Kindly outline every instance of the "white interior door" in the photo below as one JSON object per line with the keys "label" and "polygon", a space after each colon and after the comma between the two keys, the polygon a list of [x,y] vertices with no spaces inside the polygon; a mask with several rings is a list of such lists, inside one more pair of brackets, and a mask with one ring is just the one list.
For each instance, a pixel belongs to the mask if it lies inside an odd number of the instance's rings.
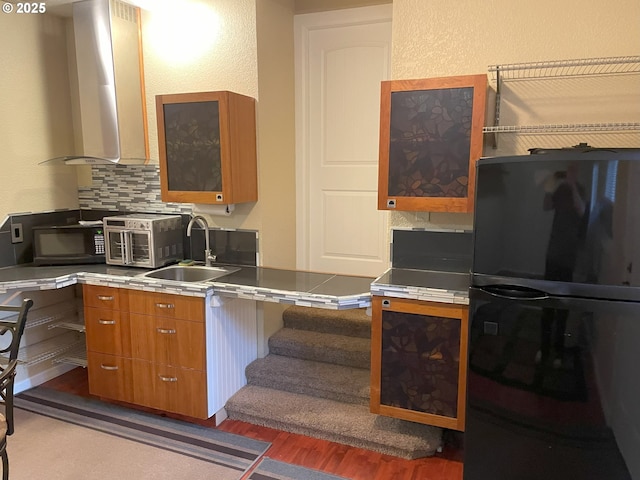
{"label": "white interior door", "polygon": [[389,251],[387,229],[387,212],[377,210],[378,143],[379,131],[380,82],[389,78],[391,49],[391,4],[297,16],[295,20],[296,36],[296,116],[298,221],[297,226],[298,268],[315,271],[361,275],[378,276],[388,268]]}

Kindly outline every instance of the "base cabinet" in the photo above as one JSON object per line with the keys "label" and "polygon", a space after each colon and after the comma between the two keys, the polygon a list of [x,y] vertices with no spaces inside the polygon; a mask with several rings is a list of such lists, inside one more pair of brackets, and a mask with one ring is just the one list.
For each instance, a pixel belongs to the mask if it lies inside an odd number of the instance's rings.
{"label": "base cabinet", "polygon": [[97,286],[85,285],[83,292],[87,335],[88,371],[90,393],[102,397],[136,404],[198,418],[208,418],[205,331],[205,300],[198,298]]}
{"label": "base cabinet", "polygon": [[466,394],[466,362],[468,338],[468,306],[373,296],[372,304],[371,402],[370,409],[373,413],[456,430],[464,431],[465,398]]}
{"label": "base cabinet", "polygon": [[197,418],[207,418],[207,393],[205,372],[159,364],[135,359],[133,363],[133,376],[135,383],[133,403],[165,411],[177,413]]}
{"label": "base cabinet", "polygon": [[91,394],[101,397],[134,404],[133,387],[134,382],[133,378],[132,360],[128,358],[124,358],[119,356],[109,355],[93,352],[88,352],[88,361],[87,366],[89,374],[89,390]]}

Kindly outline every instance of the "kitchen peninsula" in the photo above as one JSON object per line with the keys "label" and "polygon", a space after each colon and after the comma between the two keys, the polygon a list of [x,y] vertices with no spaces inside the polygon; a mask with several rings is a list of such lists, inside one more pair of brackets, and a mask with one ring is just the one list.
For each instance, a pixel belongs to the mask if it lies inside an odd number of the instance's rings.
{"label": "kitchen peninsula", "polygon": [[[257,358],[258,335],[256,302],[260,301],[332,309],[362,308],[370,306],[370,278],[244,266],[232,273],[208,282],[184,282],[145,277],[146,269],[93,265],[38,267],[27,264],[0,269],[0,293],[6,296],[20,295],[24,297],[43,295],[43,310],[67,308],[69,312],[47,312],[43,320],[35,319],[38,325],[60,316],[85,316],[74,324],[79,332],[86,330],[86,350],[83,343],[73,362],[88,365],[90,390],[99,396],[206,419],[222,410],[227,399],[245,384],[244,368]],[[47,373],[25,367],[19,375],[17,392],[39,384]],[[81,284],[85,295],[78,292]]]}

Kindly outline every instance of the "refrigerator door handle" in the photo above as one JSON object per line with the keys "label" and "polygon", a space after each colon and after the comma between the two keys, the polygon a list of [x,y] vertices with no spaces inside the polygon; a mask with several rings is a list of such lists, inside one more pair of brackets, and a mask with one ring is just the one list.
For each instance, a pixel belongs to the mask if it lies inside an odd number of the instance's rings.
{"label": "refrigerator door handle", "polygon": [[492,286],[485,286],[480,289],[495,297],[517,300],[546,300],[550,298],[548,294],[540,290],[526,287],[511,285],[496,285]]}

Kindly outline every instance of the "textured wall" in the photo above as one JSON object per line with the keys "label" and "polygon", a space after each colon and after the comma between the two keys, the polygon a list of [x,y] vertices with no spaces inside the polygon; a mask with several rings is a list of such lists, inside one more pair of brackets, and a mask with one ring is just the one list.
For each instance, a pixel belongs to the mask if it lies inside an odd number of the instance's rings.
{"label": "textured wall", "polygon": [[15,13],[0,15],[0,133],[0,219],[10,213],[68,208],[77,208],[75,169],[62,166],[54,167],[37,165],[42,161],[59,155],[68,154],[73,148],[69,94],[69,80],[66,68],[66,41],[64,23],[55,17],[40,15],[19,15]]}
{"label": "textured wall", "polygon": [[260,173],[259,184],[262,259],[264,265],[282,268],[295,268],[296,262],[295,133],[293,31],[293,0],[260,0],[257,5],[258,71],[259,79],[258,130],[259,168]]}
{"label": "textured wall", "polygon": [[[508,0],[466,1],[454,3],[444,0],[393,0],[392,78],[397,79],[421,78],[486,73],[489,65],[493,64],[632,55],[638,55],[640,43],[640,2],[636,0],[614,0],[608,3],[573,0],[528,0],[513,2]],[[412,226],[471,227],[472,215],[461,214],[415,213],[393,212],[390,219],[393,226]],[[485,155],[525,153],[527,146],[503,136],[503,148],[498,152],[485,148]],[[554,146],[567,146],[591,137],[579,136],[552,139],[548,136],[528,139],[532,142],[552,142]],[[639,142],[637,136],[606,140],[621,145]],[[592,94],[599,95],[608,87],[600,85]],[[603,110],[608,108],[606,97],[601,100]],[[626,121],[640,121],[636,107],[635,118]],[[544,114],[535,123],[545,123]],[[526,97],[523,102],[524,110],[528,108]]]}

